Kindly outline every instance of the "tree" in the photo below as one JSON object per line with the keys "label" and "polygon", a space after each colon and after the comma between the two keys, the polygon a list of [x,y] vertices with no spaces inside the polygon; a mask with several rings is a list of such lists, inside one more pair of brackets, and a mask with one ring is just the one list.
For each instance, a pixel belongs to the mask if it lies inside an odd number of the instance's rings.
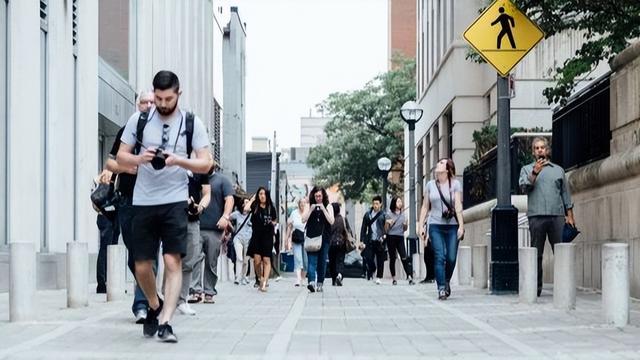
{"label": "tree", "polygon": [[[404,102],[415,98],[415,61],[406,58],[394,57],[394,70],[377,76],[362,88],[354,91],[333,93],[319,105],[327,112],[332,119],[325,127],[326,143],[311,149],[308,160],[309,164],[316,170],[315,183],[325,186],[339,184],[346,199],[362,200],[367,199],[375,192],[380,190],[380,177],[376,164],[378,158],[385,156],[392,160],[393,169],[403,169],[403,142],[404,124],[398,111]],[[401,191],[402,184],[391,184],[391,191]]]}
{"label": "tree", "polygon": [[[547,88],[542,92],[549,104],[558,103],[564,105],[575,87],[577,79],[590,72],[603,60],[609,61],[616,55],[629,46],[632,39],[637,39],[640,35],[640,0],[514,0],[515,4],[535,22],[545,33],[545,37],[548,38],[564,31],[577,31],[584,36],[584,43],[574,56],[568,59],[561,65],[552,70],[555,86]],[[482,59],[476,54],[470,54],[466,56],[477,61]]]}

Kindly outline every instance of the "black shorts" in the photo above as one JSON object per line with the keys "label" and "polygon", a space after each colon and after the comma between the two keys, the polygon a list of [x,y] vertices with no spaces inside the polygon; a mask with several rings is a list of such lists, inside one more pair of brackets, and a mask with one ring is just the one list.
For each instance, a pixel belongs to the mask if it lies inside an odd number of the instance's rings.
{"label": "black shorts", "polygon": [[182,258],[186,255],[187,247],[187,233],[188,215],[186,211],[187,207],[187,201],[161,205],[143,206],[133,206],[132,232],[133,236],[132,247],[134,259],[138,261],[147,260],[155,260],[157,257],[160,241],[162,241],[163,254],[180,254]]}

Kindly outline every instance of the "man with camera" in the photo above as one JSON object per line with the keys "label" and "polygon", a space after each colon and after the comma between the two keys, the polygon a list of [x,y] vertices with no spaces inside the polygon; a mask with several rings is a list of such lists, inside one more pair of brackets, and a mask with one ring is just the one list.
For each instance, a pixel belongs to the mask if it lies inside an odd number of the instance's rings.
{"label": "man with camera", "polygon": [[543,251],[547,236],[553,250],[554,244],[562,242],[563,227],[565,223],[575,226],[572,201],[568,188],[564,169],[558,165],[551,162],[549,158],[550,150],[547,138],[537,137],[532,141],[532,148],[535,162],[523,167],[520,174],[519,183],[523,192],[528,195],[528,208],[527,213],[531,238],[531,246],[537,248],[538,271],[537,295],[541,296],[543,274],[542,269]]}
{"label": "man with camera", "polygon": [[[135,263],[132,251],[133,234],[131,225],[132,213],[132,203],[133,191],[138,167],[134,166],[125,167],[118,164],[116,160],[117,153],[120,147],[122,137],[125,127],[121,127],[116,136],[107,160],[105,164],[106,171],[110,174],[118,174],[116,193],[117,195],[117,218],[113,225],[118,227],[122,235],[123,241],[129,253],[128,260],[128,266],[131,272],[135,275]],[[132,307],[132,311],[136,319],[136,323],[142,324],[147,316],[148,303],[142,289],[136,285]],[[136,103],[138,109],[141,113],[148,112],[153,104],[154,98],[153,92],[149,90],[141,90],[138,95]],[[111,181],[115,181],[115,176],[110,175]]]}
{"label": "man with camera", "polygon": [[381,196],[377,195],[373,197],[371,209],[365,213],[362,224],[360,239],[366,246],[362,253],[365,266],[367,280],[371,280],[376,272],[376,284],[380,284],[383,276],[386,251],[384,241],[384,233],[385,215],[382,206],[382,200]]}
{"label": "man with camera", "polygon": [[[211,167],[213,162],[209,154],[209,142],[206,130],[199,118],[194,118],[191,144],[195,158],[188,149],[189,126],[185,120],[190,115],[178,108],[178,101],[181,94],[178,77],[170,71],[159,71],[153,79],[155,107],[151,109],[143,127],[139,126],[140,113],[135,113],[128,121],[122,136],[117,158],[119,164],[138,168],[132,203],[133,207],[132,225],[135,230],[135,240],[133,244],[133,253],[135,260],[136,277],[149,303],[148,314],[144,324],[143,332],[146,337],[153,337],[157,331],[159,339],[166,342],[178,342],[168,322],[175,311],[182,283],[182,257],[186,255],[187,245],[188,171],[195,173],[206,173]],[[153,267],[161,240],[165,267],[165,304],[158,298]],[[137,143],[141,153],[133,153]],[[158,314],[162,314],[159,325]]]}

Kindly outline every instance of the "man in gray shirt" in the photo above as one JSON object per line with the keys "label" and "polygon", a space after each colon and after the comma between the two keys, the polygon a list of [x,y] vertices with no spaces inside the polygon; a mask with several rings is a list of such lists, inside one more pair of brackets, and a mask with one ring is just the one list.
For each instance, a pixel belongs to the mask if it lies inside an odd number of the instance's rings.
{"label": "man in gray shirt", "polygon": [[558,165],[549,161],[550,149],[547,139],[539,137],[534,139],[532,145],[535,162],[523,167],[520,174],[519,184],[523,192],[528,195],[528,209],[527,213],[531,238],[531,246],[537,247],[538,265],[538,297],[542,289],[542,263],[544,247],[547,236],[552,247],[562,241],[562,233],[565,222],[575,226],[572,201],[568,189],[564,169]]}
{"label": "man in gray shirt", "polygon": [[[147,337],[154,337],[157,331],[159,339],[166,342],[178,342],[169,323],[175,310],[182,283],[182,258],[186,253],[188,181],[187,170],[197,173],[207,173],[213,164],[209,149],[209,143],[205,127],[198,117],[194,117],[191,144],[195,157],[188,152],[188,126],[190,115],[178,108],[178,100],[181,94],[178,77],[170,71],[159,71],[153,79],[155,107],[150,110],[142,133],[138,134],[140,113],[135,113],[128,121],[123,132],[116,161],[123,166],[137,167],[137,177],[134,188],[132,203],[132,224],[133,234],[132,255],[135,260],[135,276],[149,303],[148,314],[143,327],[143,334]],[[165,267],[165,304],[158,298],[153,263],[157,256],[161,240]],[[141,135],[140,152],[134,151]],[[160,325],[157,317],[161,314]]]}

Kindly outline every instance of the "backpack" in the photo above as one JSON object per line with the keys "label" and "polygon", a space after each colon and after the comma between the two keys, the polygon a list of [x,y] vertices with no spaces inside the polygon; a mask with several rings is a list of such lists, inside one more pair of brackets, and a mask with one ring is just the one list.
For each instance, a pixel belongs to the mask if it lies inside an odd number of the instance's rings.
{"label": "backpack", "polygon": [[[148,121],[149,112],[142,112],[139,117],[136,128],[136,142],[134,146],[133,154],[138,154],[140,153],[143,136],[144,129]],[[185,128],[187,139],[187,157],[190,158],[192,150],[193,150],[192,145],[193,134],[195,117],[192,112],[187,112],[186,117],[186,121]],[[121,180],[124,176],[126,178],[128,177],[132,179],[132,183],[135,184],[135,181],[138,175],[134,175],[125,173],[118,174]]]}
{"label": "backpack", "polygon": [[[139,115],[136,130],[136,137],[137,141],[134,147],[134,154],[139,154],[141,147],[143,136],[144,129],[148,121],[149,112],[144,112]],[[192,145],[193,134],[194,128],[194,121],[195,117],[192,112],[187,112],[186,117],[186,121],[185,128],[187,139],[186,138],[187,144],[187,156],[189,159],[193,150]]]}

